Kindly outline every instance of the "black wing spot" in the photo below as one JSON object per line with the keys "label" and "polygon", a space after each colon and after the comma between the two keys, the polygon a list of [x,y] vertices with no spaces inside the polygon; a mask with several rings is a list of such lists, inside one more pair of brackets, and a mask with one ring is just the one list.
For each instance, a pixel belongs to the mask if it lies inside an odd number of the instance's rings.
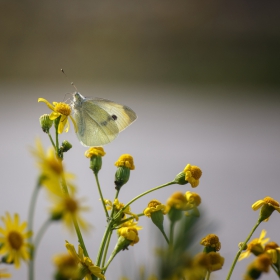
{"label": "black wing spot", "polygon": [[113,114],[112,116],[113,120],[117,120],[117,116]]}
{"label": "black wing spot", "polygon": [[106,126],[107,125],[107,121],[104,121],[100,123],[102,126]]}

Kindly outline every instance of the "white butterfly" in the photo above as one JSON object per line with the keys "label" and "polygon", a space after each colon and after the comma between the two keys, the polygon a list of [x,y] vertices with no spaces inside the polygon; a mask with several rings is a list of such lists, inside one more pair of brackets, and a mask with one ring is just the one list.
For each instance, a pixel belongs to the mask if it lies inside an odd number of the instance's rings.
{"label": "white butterfly", "polygon": [[73,115],[77,125],[77,136],[82,145],[87,146],[101,146],[109,143],[115,139],[122,130],[123,130],[136,120],[137,116],[133,110],[126,106],[115,103],[109,100],[98,98],[86,98],[76,91],[73,95],[73,99],[71,104]]}

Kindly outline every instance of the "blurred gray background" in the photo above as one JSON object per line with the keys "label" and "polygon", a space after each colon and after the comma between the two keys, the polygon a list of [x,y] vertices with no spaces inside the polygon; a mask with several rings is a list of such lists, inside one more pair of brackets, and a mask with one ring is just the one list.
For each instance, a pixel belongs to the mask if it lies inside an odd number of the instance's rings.
{"label": "blurred gray background", "polygon": [[[279,139],[280,135],[279,116],[280,30],[279,1],[191,1],[9,1],[1,0],[0,5],[0,40],[1,150],[1,197],[0,214],[4,215],[5,211],[20,213],[21,219],[26,221],[29,202],[38,172],[28,150],[34,143],[36,137],[40,137],[46,148],[50,146],[47,136],[40,130],[38,118],[50,110],[42,103],[36,103],[39,96],[51,101],[63,101],[65,94],[75,91],[69,82],[74,81],[79,91],[86,97],[96,96],[112,100],[127,105],[136,111],[139,119],[113,142],[105,147],[107,154],[103,159],[103,168],[99,175],[105,198],[114,199],[114,163],[122,153],[129,153],[134,156],[136,168],[132,173],[129,183],[123,187],[119,197],[121,201],[126,202],[145,190],[171,180],[189,163],[200,166],[203,171],[200,185],[193,190],[188,186],[171,186],[142,198],[132,205],[132,212],[140,213],[151,199],[156,198],[164,202],[174,191],[196,191],[202,198],[201,208],[205,211],[201,223],[206,226],[205,232],[197,232],[197,241],[210,232],[219,235],[222,244],[221,255],[225,257],[224,268],[212,274],[211,279],[224,280],[237,250],[237,244],[245,239],[258,218],[258,212],[253,212],[250,205],[268,195],[280,201],[278,175],[280,171]],[[88,167],[89,163],[83,154],[86,149],[79,143],[71,126],[69,133],[61,135],[61,140],[68,139],[73,145],[73,149],[65,155],[65,163],[68,170],[76,174],[80,197],[86,197],[92,211],[83,216],[94,226],[92,232],[84,237],[93,262],[106,225],[93,176]],[[141,265],[145,265],[148,272],[156,272],[154,249],[160,236],[148,218],[141,218],[139,224],[144,227],[140,232],[140,243],[117,256],[107,273],[107,279],[118,279],[123,275],[133,277]],[[36,263],[36,279],[51,279],[54,269],[51,260],[54,254],[65,251],[64,240],[77,244],[76,235],[71,235],[58,223],[49,228],[39,248]],[[257,238],[264,227],[268,232],[267,236],[279,243],[279,215],[276,211],[267,223],[263,223],[253,236]],[[46,194],[41,192],[35,216],[35,232],[47,217],[49,204]],[[232,279],[241,279],[248,264],[252,261],[252,257],[237,264]],[[13,279],[27,279],[26,264],[18,271],[8,268],[13,274]],[[264,279],[277,279],[272,270]],[[63,68],[70,79],[65,79],[59,69]],[[114,248],[115,236],[110,251]]]}

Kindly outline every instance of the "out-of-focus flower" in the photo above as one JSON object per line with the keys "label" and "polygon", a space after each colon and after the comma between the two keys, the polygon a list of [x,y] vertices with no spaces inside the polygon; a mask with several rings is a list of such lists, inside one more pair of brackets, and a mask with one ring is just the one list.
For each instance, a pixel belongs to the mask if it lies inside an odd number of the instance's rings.
{"label": "out-of-focus flower", "polygon": [[25,231],[27,226],[27,222],[20,223],[20,219],[18,214],[14,214],[14,221],[8,212],[5,217],[1,217],[2,220],[5,226],[0,228],[0,244],[2,244],[0,251],[0,255],[7,255],[6,263],[14,263],[15,267],[18,268],[20,267],[20,259],[26,261],[30,259],[30,255],[29,253],[31,245],[27,243],[27,239],[32,235],[31,231]]}
{"label": "out-of-focus flower", "polygon": [[210,272],[215,271],[222,269],[222,267],[224,263],[224,259],[219,253],[215,252],[209,252],[208,254],[207,252],[207,257],[209,260],[209,264],[208,269]]}
{"label": "out-of-focus flower", "polygon": [[220,250],[221,248],[221,244],[217,235],[213,234],[208,234],[207,236],[203,238],[200,242],[201,245],[205,246],[206,252],[210,252],[214,251],[215,252]]}
{"label": "out-of-focus flower", "polygon": [[201,200],[200,196],[196,193],[188,191],[187,191],[185,195],[187,200],[187,202],[185,210],[192,210],[191,213],[187,212],[186,213],[187,216],[192,215],[197,217],[201,216],[200,215],[199,211],[197,207],[200,205],[201,201]]}
{"label": "out-of-focus flower", "polygon": [[62,193],[61,183],[62,179],[65,179],[69,188],[73,191],[75,190],[75,186],[71,182],[75,177],[75,175],[71,173],[65,172],[64,171],[62,160],[56,156],[53,148],[49,149],[46,153],[40,140],[36,138],[36,148],[30,150],[33,156],[34,156],[39,169],[41,174],[44,178],[41,183],[44,186],[52,193],[59,195],[63,194]]}
{"label": "out-of-focus flower", "polygon": [[184,210],[186,208],[187,204],[187,200],[184,194],[180,192],[175,192],[169,197],[166,203],[167,205],[167,211],[171,210],[170,209],[170,208],[174,208],[180,210]]}
{"label": "out-of-focus flower", "polygon": [[53,111],[49,116],[50,120],[54,120],[60,117],[60,119],[58,127],[58,133],[60,134],[64,132],[68,132],[69,128],[69,124],[68,117],[71,119],[75,129],[76,132],[77,130],[77,126],[75,121],[70,114],[71,114],[71,108],[68,104],[61,102],[53,102],[53,105],[43,98],[39,98],[38,101],[39,102],[43,102]]}
{"label": "out-of-focus flower", "polygon": [[264,248],[264,252],[268,254],[270,256],[273,263],[277,263],[279,259],[280,255],[280,248],[278,244],[274,242],[270,242],[266,244]]}
{"label": "out-of-focus flower", "polygon": [[60,216],[62,220],[67,227],[71,230],[73,230],[73,217],[75,218],[82,229],[87,230],[89,229],[89,225],[81,216],[81,212],[87,211],[91,208],[82,205],[83,200],[82,199],[78,200],[74,196],[66,195],[59,196],[51,195],[50,197],[53,203],[53,207],[51,209],[51,216],[55,219]]}
{"label": "out-of-focus flower", "polygon": [[260,254],[260,255],[256,257],[252,263],[248,266],[246,273],[243,279],[246,280],[250,280],[259,279],[259,278],[263,272],[269,272],[269,268],[271,264],[271,260],[269,256],[266,254]]}
{"label": "out-of-focus flower", "polygon": [[264,251],[264,246],[269,240],[269,238],[265,238],[266,232],[267,231],[263,230],[262,231],[259,238],[256,238],[251,241],[251,242],[247,244],[247,249],[243,252],[240,254],[239,261],[250,256],[251,252],[252,253],[257,256],[258,255],[262,254]]}
{"label": "out-of-focus flower", "polygon": [[90,280],[92,279],[91,274],[95,275],[98,278],[105,280],[105,276],[101,273],[101,271],[100,267],[94,265],[94,264],[90,258],[84,256],[83,250],[80,245],[79,247],[78,245],[78,254],[76,251],[74,245],[70,244],[67,240],[65,245],[70,254],[73,256],[77,263],[82,265],[83,269],[84,276],[86,280]]}
{"label": "out-of-focus flower", "polygon": [[[76,259],[72,254],[66,253],[62,253],[64,254],[58,254],[53,258],[53,262],[55,265],[57,269],[56,275],[61,276],[61,278],[70,279],[80,279],[81,275],[80,269],[79,269],[77,260]],[[56,278],[60,279],[59,277]]]}

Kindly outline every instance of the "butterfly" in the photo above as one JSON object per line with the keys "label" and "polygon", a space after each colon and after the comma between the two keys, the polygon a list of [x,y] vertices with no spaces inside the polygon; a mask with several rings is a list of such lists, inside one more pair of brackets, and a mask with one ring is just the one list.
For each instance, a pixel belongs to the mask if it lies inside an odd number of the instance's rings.
{"label": "butterfly", "polygon": [[122,131],[136,120],[137,116],[133,110],[126,106],[118,104],[112,101],[100,98],[86,98],[78,92],[73,93],[73,98],[71,105],[73,113],[73,117],[77,125],[77,129],[76,133],[78,138],[82,145],[89,147],[90,146],[101,146],[112,142],[118,135]]}

